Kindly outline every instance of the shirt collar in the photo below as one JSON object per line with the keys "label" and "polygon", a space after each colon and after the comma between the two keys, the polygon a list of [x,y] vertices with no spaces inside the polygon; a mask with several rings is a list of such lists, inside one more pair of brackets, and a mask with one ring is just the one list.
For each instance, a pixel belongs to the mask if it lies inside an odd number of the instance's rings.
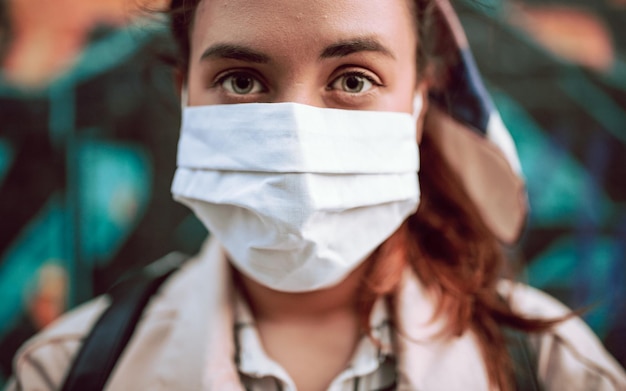
{"label": "shirt collar", "polygon": [[[263,347],[256,327],[254,318],[245,299],[238,293],[235,298],[235,343],[237,352],[236,359],[238,369],[242,374],[254,378],[259,378],[271,376],[293,386],[293,382],[284,369],[267,355]],[[357,346],[350,363],[344,371],[335,379],[334,383],[370,374],[376,371],[382,363],[393,354],[393,343],[389,320],[389,314],[384,298],[379,298],[374,305],[370,317],[371,334],[377,343],[367,336],[363,336]]]}

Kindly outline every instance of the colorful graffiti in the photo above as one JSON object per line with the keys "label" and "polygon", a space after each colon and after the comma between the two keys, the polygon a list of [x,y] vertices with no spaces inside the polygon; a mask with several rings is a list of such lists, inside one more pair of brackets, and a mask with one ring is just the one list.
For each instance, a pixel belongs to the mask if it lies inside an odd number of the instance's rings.
{"label": "colorful graffiti", "polygon": [[548,291],[573,308],[590,307],[584,318],[623,365],[626,361],[626,267],[624,260],[626,253],[626,101],[626,36],[619,21],[626,17],[626,8],[623,3],[574,1],[562,2],[537,0],[522,2],[484,2],[464,1],[458,5],[480,68],[487,81],[496,103],[516,142],[528,184],[531,212],[528,229],[519,249],[526,266],[527,279],[533,285]]}
{"label": "colorful graffiti", "polygon": [[0,364],[4,377],[10,372],[10,357],[22,341],[45,324],[42,320],[80,303],[100,293],[125,271],[147,263],[177,249],[191,253],[196,251],[206,232],[187,210],[171,201],[169,188],[174,169],[177,134],[180,113],[170,66],[157,58],[169,49],[170,38],[162,25],[139,22],[122,27],[100,28],[93,32],[70,71],[56,76],[41,87],[25,88],[4,77],[0,82],[0,117],[3,121],[0,136],[0,256]]}
{"label": "colorful graffiti", "polygon": [[[21,342],[64,311],[100,293],[125,271],[152,261],[173,250],[194,253],[207,233],[188,211],[171,200],[169,188],[174,169],[179,110],[171,69],[160,57],[172,49],[169,34],[161,24],[120,11],[121,3],[113,1],[81,2],[102,5],[77,12],[72,29],[63,24],[50,27],[59,36],[68,37],[62,49],[52,50],[32,32],[26,34],[20,15],[28,15],[25,1],[15,10],[15,1],[0,0],[0,121],[0,381],[10,373],[10,358]],[[626,166],[626,36],[621,20],[626,20],[625,1],[533,1],[459,0],[456,4],[482,72],[495,101],[518,146],[528,186],[532,211],[527,232],[513,255],[523,261],[527,280],[575,308],[591,306],[584,317],[622,364],[626,364]],[[48,49],[30,58],[28,46]],[[78,0],[62,0],[68,8]],[[572,34],[582,37],[572,44]]]}

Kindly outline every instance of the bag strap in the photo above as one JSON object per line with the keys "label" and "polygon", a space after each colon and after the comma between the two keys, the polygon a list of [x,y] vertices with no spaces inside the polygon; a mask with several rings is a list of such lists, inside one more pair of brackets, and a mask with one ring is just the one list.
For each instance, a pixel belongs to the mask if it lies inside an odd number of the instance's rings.
{"label": "bag strap", "polygon": [[176,271],[189,258],[185,254],[171,253],[128,277],[124,278],[110,289],[111,304],[102,314],[84,340],[80,349],[74,360],[61,390],[66,391],[98,391],[103,389],[115,365],[129,341],[140,319],[144,309],[152,296],[166,279]]}
{"label": "bag strap", "polygon": [[514,375],[516,391],[542,391],[543,389],[537,376],[538,370],[538,359],[534,350],[530,345],[528,334],[520,331],[509,328],[502,329],[507,340],[507,348],[514,366]]}

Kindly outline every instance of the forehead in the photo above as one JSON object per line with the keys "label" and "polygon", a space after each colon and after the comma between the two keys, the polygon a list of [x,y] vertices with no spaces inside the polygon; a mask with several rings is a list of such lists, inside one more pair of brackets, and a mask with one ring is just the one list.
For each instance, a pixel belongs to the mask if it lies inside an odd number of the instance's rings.
{"label": "forehead", "polygon": [[343,39],[349,39],[360,36],[375,37],[393,50],[404,50],[415,45],[415,27],[410,5],[411,0],[220,0],[202,0],[197,8],[191,33],[192,52],[197,52],[208,45],[224,41],[248,44],[265,51],[288,51],[292,54],[297,53],[306,54],[313,50]]}

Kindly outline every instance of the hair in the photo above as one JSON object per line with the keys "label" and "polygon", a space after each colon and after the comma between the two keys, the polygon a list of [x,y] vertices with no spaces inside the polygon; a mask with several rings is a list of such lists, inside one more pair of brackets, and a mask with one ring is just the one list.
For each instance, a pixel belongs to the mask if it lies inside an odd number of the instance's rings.
{"label": "hair", "polygon": [[1,65],[4,61],[9,48],[9,44],[12,38],[12,30],[11,21],[8,2],[0,0],[0,63]]}
{"label": "hair", "polygon": [[[425,288],[436,293],[439,300],[435,316],[446,315],[447,321],[441,337],[457,337],[470,330],[476,335],[486,367],[490,384],[504,391],[514,391],[512,363],[502,327],[508,327],[526,332],[545,331],[561,320],[528,319],[513,312],[506,300],[497,293],[496,284],[505,271],[506,262],[499,242],[483,221],[475,205],[465,191],[457,174],[451,169],[431,139],[429,129],[425,129],[420,146],[421,159],[429,162],[420,170],[421,200],[417,212],[410,216],[393,235],[384,242],[369,258],[365,280],[359,293],[358,312],[362,329],[370,335],[369,317],[374,304],[381,297],[386,298],[391,307],[395,308],[403,273],[409,266],[418,277]],[[443,22],[437,12],[434,0],[412,0],[410,4],[417,23],[418,46],[416,67],[419,75],[438,85],[446,78],[445,65],[455,60],[456,43],[441,39],[440,29]],[[193,23],[194,13],[201,0],[173,0],[170,7],[171,29],[179,49],[177,66],[184,75],[187,71],[190,51],[189,33]]]}

